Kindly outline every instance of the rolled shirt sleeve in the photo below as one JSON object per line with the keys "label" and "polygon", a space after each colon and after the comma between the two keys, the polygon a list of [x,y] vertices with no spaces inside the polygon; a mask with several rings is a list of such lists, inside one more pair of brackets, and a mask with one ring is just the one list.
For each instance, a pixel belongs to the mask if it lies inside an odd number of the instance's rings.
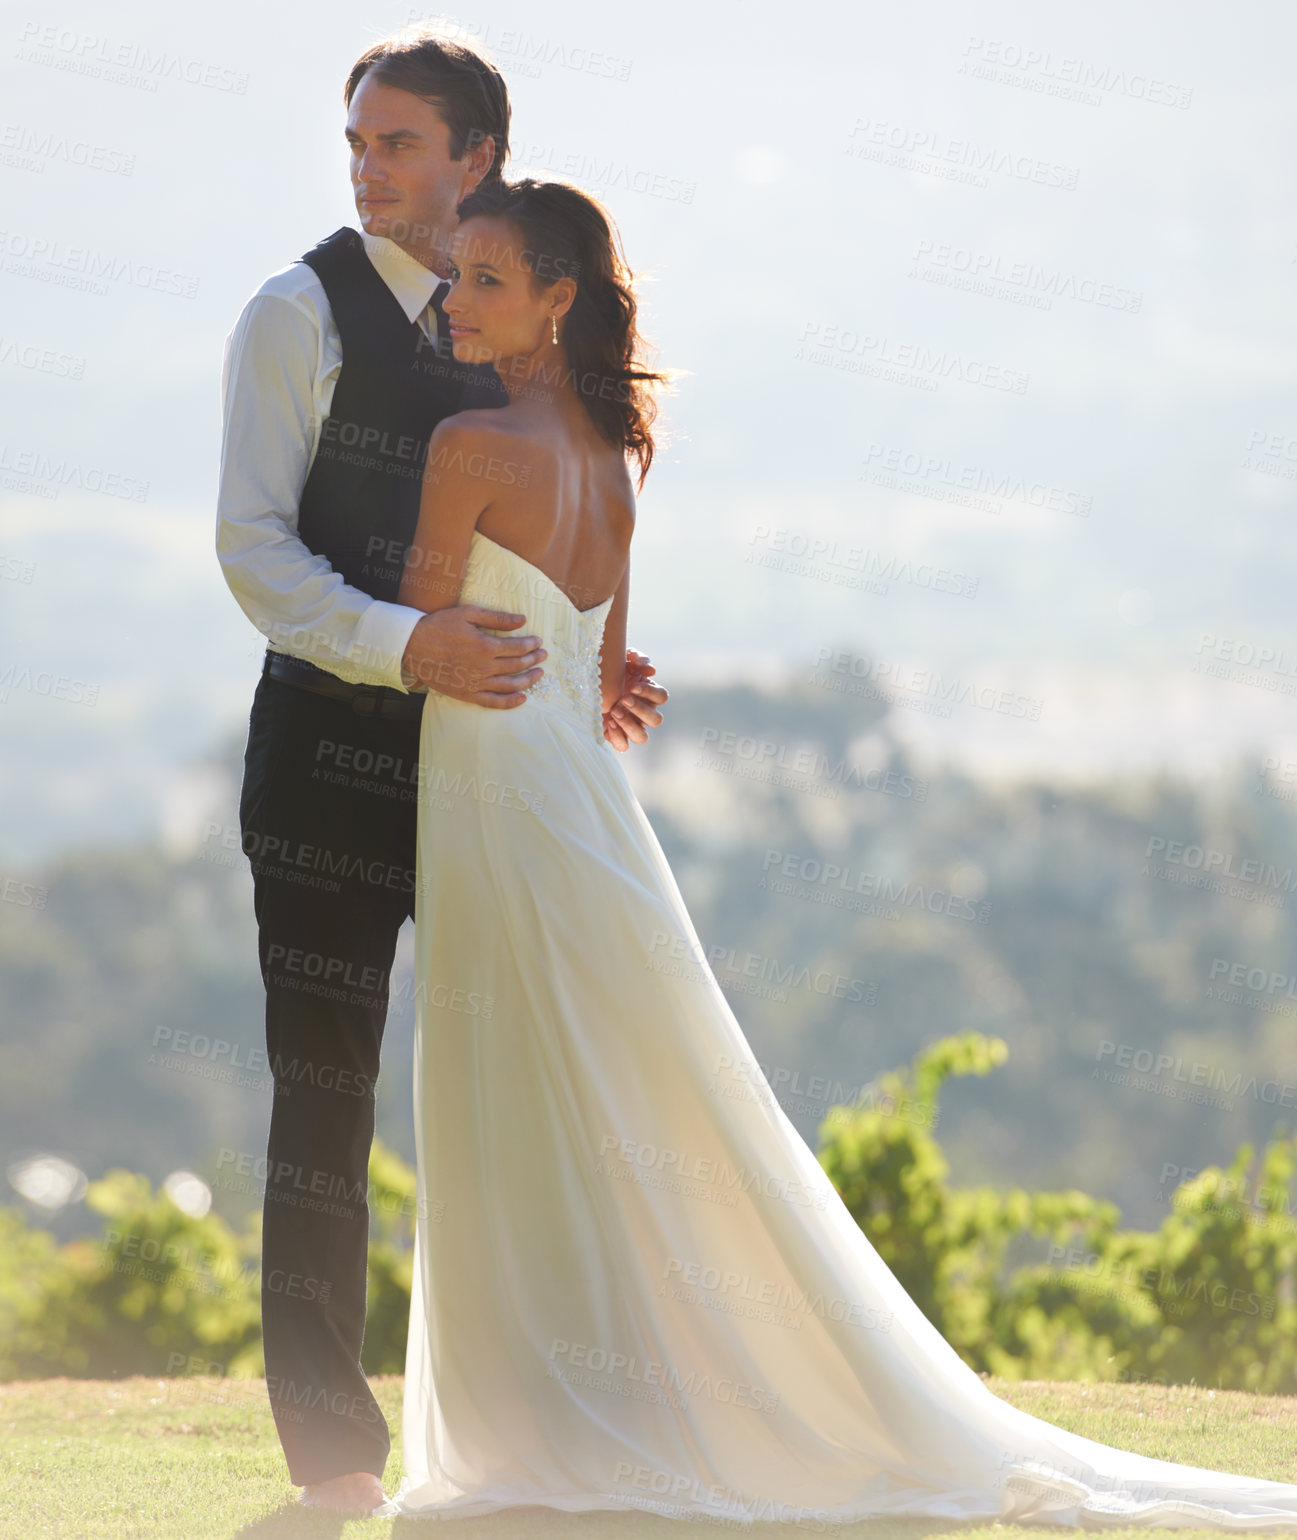
{"label": "rolled shirt sleeve", "polygon": [[222,371],[223,430],[217,508],[216,551],[226,582],[246,616],[275,649],[305,658],[348,682],[387,686],[408,693],[400,662],[422,610],[380,600],[345,582],[324,556],[311,552],[298,535],[299,504],[340,364],[340,347],[326,357],[326,330],[333,331],[323,290],[294,292],[290,279],[280,285],[289,292],[275,292],[276,274],[248,301],[227,340]]}

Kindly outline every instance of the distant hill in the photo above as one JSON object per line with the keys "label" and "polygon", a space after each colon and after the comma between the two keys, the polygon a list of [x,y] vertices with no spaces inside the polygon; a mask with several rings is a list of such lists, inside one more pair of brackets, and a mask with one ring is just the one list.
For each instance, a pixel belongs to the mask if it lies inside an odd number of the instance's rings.
{"label": "distant hill", "polygon": [[[1099,784],[1083,790],[987,787],[957,775],[921,782],[892,738],[884,702],[734,688],[673,690],[667,724],[625,762],[658,833],[732,1008],[792,1120],[811,1144],[824,1113],[935,1038],[968,1028],[1006,1038],[1011,1060],[995,1077],[950,1087],[939,1136],[960,1180],[1080,1187],[1121,1203],[1128,1224],[1155,1226],[1184,1171],[1229,1158],[1242,1140],[1297,1121],[1297,1059],[1290,1049],[1297,999],[1293,880],[1297,846],[1289,804],[1242,774],[1200,787],[1176,780]],[[58,1153],[94,1176],[117,1164],[159,1179],[178,1167],[228,1176],[231,1153],[260,1155],[270,1101],[249,877],[236,837],[242,742],[225,744],[206,768],[218,800],[171,846],[84,852],[23,873],[7,862],[0,939],[0,1156]],[[411,935],[407,926],[399,954],[380,1090],[380,1134],[410,1159]],[[236,1183],[216,1186],[216,1206],[233,1217],[255,1200]],[[78,1228],[75,1208],[56,1227]]]}

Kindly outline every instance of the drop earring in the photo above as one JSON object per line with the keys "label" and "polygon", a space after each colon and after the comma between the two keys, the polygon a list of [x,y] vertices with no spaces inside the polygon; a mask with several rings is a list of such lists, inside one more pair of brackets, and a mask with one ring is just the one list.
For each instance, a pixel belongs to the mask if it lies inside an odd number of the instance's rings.
{"label": "drop earring", "polygon": [[556,316],[551,315],[552,335],[553,344],[557,345],[558,341],[558,334]]}

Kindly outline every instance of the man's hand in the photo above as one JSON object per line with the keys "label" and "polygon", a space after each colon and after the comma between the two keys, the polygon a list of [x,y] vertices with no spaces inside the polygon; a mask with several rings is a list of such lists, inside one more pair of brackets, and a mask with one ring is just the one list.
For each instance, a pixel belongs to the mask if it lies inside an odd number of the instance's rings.
{"label": "man's hand", "polygon": [[525,615],[493,610],[472,603],[430,611],[414,626],[402,660],[403,680],[412,693],[429,690],[475,705],[497,708],[518,707],[528,698],[524,690],[544,673],[537,665],[548,655],[536,635],[497,637],[480,628],[511,630],[525,623]]}
{"label": "man's hand", "polygon": [[639,744],[647,742],[647,728],[660,725],[663,719],[658,708],[669,699],[668,690],[649,681],[656,671],[648,657],[628,648],[627,654],[625,691],[608,713],[603,713],[603,730],[605,739],[620,752],[626,751],[631,740]]}

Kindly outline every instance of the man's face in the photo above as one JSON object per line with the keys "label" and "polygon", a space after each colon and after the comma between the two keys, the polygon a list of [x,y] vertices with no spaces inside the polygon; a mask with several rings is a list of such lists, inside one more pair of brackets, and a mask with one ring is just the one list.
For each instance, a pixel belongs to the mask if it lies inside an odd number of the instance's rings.
{"label": "man's face", "polygon": [[345,132],[350,148],[350,174],[361,228],[369,234],[389,237],[420,262],[439,271],[445,267],[456,222],[457,204],[473,190],[491,164],[492,141],[468,148],[460,161],[450,156],[450,132],[437,107],[421,97],[381,82],[370,73],[364,76],[352,96]]}

